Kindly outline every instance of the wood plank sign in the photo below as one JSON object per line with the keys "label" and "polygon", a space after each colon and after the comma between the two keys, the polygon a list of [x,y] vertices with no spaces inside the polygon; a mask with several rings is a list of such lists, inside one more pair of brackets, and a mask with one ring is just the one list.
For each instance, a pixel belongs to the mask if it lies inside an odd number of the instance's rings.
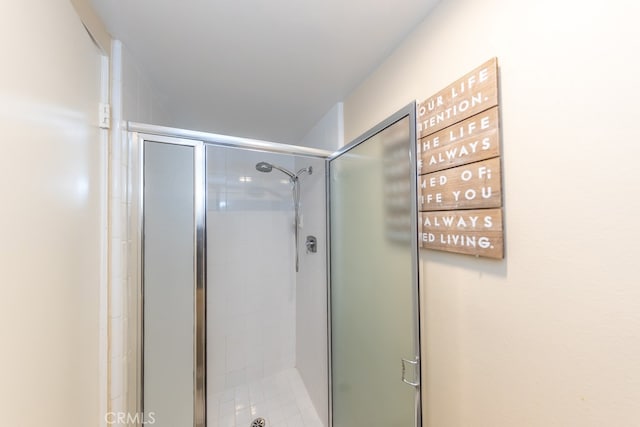
{"label": "wood plank sign", "polygon": [[418,174],[428,173],[499,156],[500,152],[498,106],[486,111],[445,129],[430,135],[422,139],[419,148],[421,155],[418,161]]}
{"label": "wood plank sign", "polygon": [[481,250],[483,256],[500,259],[503,255],[502,213],[501,209],[482,209],[480,210],[468,210],[420,213],[420,240],[422,246],[452,252],[475,255]]}
{"label": "wood plank sign", "polygon": [[418,122],[417,126],[418,138],[421,138],[489,108],[498,105],[497,64],[497,58],[492,58],[439,92],[418,105],[417,118]]}
{"label": "wood plank sign", "polygon": [[422,248],[500,259],[504,258],[504,246],[502,212],[502,177],[497,58],[492,58],[418,105],[418,137],[419,211],[419,241]]}
{"label": "wood plank sign", "polygon": [[496,158],[474,163],[430,174],[422,175],[420,179],[420,187],[419,206],[421,211],[436,211],[460,209],[494,208],[501,207],[501,181],[500,158]]}

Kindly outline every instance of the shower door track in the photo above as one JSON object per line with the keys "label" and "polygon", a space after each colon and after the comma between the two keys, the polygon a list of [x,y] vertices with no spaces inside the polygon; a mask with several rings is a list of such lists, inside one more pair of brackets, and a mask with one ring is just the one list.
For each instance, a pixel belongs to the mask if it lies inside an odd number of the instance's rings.
{"label": "shower door track", "polygon": [[200,141],[206,145],[223,146],[250,150],[301,156],[324,159],[328,159],[334,152],[319,149],[303,147],[262,140],[196,131],[132,122],[127,122],[127,131],[154,136],[162,136],[190,140]]}

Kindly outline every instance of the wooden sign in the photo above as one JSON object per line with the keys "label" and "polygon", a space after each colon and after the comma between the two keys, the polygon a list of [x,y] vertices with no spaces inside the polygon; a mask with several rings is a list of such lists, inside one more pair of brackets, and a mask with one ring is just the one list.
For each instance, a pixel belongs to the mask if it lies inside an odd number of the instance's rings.
{"label": "wooden sign", "polygon": [[500,152],[500,140],[498,107],[494,107],[459,123],[423,138],[418,143],[418,149],[420,153],[418,165],[418,174],[429,173],[499,156]]}
{"label": "wooden sign", "polygon": [[417,128],[418,138],[422,138],[494,106],[498,105],[498,81],[497,58],[492,58],[452,84],[419,104],[418,109]]}
{"label": "wooden sign", "polygon": [[497,58],[492,58],[472,71],[418,105],[417,123],[418,141],[419,207],[420,211],[419,238],[421,248],[500,259],[504,257],[502,210],[502,189],[500,125]]}
{"label": "wooden sign", "polygon": [[501,209],[483,209],[481,210],[469,210],[420,213],[419,235],[420,247],[481,256],[498,259],[503,258],[503,252],[502,213]]}
{"label": "wooden sign", "polygon": [[420,176],[420,193],[419,203],[421,211],[435,211],[465,209],[494,208],[501,207],[502,203],[501,184],[501,167],[499,158],[495,158]]}

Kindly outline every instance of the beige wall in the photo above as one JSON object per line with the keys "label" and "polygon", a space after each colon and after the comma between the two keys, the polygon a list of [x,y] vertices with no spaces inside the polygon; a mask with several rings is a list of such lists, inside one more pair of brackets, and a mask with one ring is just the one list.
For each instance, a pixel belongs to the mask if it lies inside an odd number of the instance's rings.
{"label": "beige wall", "polygon": [[89,0],[70,0],[70,1],[80,18],[83,24],[90,33],[94,41],[99,47],[104,55],[109,56],[111,48],[111,37],[103,23],[94,10]]}
{"label": "beige wall", "polygon": [[424,400],[426,425],[434,427],[637,426],[640,397],[640,277],[638,270],[640,227],[639,106],[640,47],[639,6],[632,2],[562,2],[546,0],[525,3],[506,0],[444,0],[387,61],[345,100],[345,140],[350,140],[413,99],[426,98],[494,55],[500,60],[503,131],[504,197],[506,220],[506,260],[496,261],[422,250]]}
{"label": "beige wall", "polygon": [[86,427],[99,425],[101,419],[99,350],[100,324],[100,292],[104,236],[105,166],[106,141],[97,126],[101,87],[101,57],[68,0],[22,0],[3,3],[0,19],[0,45],[3,57],[0,69],[0,192],[2,199],[0,206],[0,425],[25,427],[58,426]]}

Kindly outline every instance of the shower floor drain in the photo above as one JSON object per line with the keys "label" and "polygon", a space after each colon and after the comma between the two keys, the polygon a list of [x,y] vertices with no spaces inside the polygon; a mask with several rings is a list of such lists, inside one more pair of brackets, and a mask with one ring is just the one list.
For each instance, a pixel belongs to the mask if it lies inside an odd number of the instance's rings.
{"label": "shower floor drain", "polygon": [[266,420],[263,418],[257,418],[251,423],[250,427],[266,427]]}

